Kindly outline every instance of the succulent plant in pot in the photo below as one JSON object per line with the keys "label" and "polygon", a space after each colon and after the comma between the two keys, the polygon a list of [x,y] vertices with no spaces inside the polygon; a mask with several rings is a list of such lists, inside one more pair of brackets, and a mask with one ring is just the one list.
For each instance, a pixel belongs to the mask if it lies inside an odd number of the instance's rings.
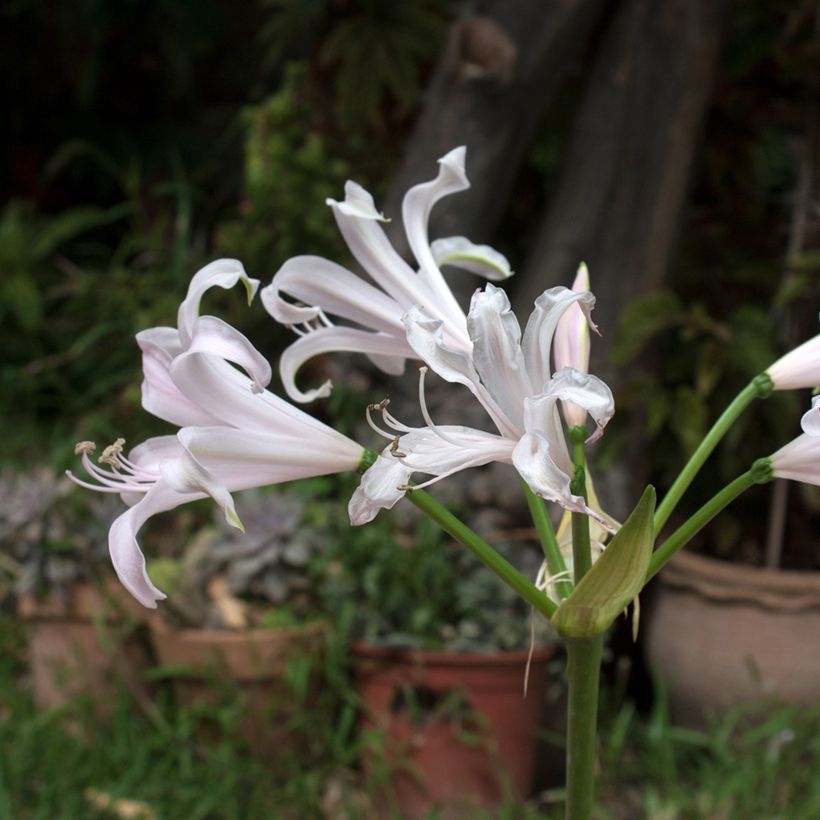
{"label": "succulent plant in pot", "polygon": [[29,659],[35,703],[44,708],[60,706],[77,696],[87,696],[104,711],[118,685],[123,684],[139,698],[147,693],[141,675],[150,663],[147,645],[138,629],[138,610],[111,577],[107,555],[107,531],[118,510],[115,500],[107,496],[88,498],[69,493],[70,482],[44,466],[26,473],[7,470],[0,474],[0,494],[5,502],[0,514],[0,551],[3,573],[2,598],[16,597],[17,611],[27,624]]}
{"label": "succulent plant in pot", "polygon": [[[536,728],[543,722],[549,666],[556,663],[553,636],[514,593],[426,520],[409,511],[403,516],[379,521],[331,540],[323,588],[330,611],[353,613],[353,658],[365,736],[379,739],[365,757],[365,771],[383,786],[381,797],[404,817],[424,817],[432,810],[466,816],[473,810],[500,805],[509,788],[522,796],[532,789],[536,758]],[[529,542],[509,540],[499,531],[494,544],[519,566],[528,566],[534,578],[542,559]]]}
{"label": "succulent plant in pot", "polygon": [[229,698],[238,695],[241,712],[238,728],[254,752],[277,760],[295,742],[307,742],[305,737],[296,738],[290,728],[300,709],[309,708],[316,691],[315,683],[328,626],[322,618],[315,574],[317,555],[323,550],[327,536],[309,523],[310,500],[292,491],[280,489],[274,492],[248,492],[237,499],[237,510],[245,526],[245,534],[228,528],[220,518],[191,541],[180,560],[159,559],[151,565],[152,576],[161,580],[169,596],[151,623],[152,638],[159,662],[171,673],[179,700],[190,705],[212,705],[228,685]]}

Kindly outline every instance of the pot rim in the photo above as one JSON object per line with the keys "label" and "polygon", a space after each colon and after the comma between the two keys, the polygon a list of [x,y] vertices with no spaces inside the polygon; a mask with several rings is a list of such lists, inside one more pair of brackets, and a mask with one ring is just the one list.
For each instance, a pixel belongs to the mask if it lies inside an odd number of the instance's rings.
{"label": "pot rim", "polygon": [[176,639],[195,644],[205,645],[217,643],[222,645],[239,644],[250,642],[278,642],[285,638],[311,636],[320,636],[328,630],[328,622],[324,620],[313,620],[301,625],[285,627],[255,627],[243,630],[231,629],[194,628],[192,627],[176,628],[166,623],[160,615],[155,614],[150,620],[150,631],[166,636],[173,635]]}
{"label": "pot rim", "polygon": [[[511,650],[496,650],[489,652],[475,652],[444,650],[430,650],[419,648],[383,646],[362,641],[355,641],[350,645],[351,653],[360,659],[431,665],[466,667],[499,666],[520,666],[525,664],[530,656],[529,649]],[[532,662],[544,662],[557,655],[558,643],[535,646],[532,655]]]}
{"label": "pot rim", "polygon": [[782,609],[792,611],[820,608],[820,572],[787,570],[751,566],[712,558],[683,550],[676,554],[659,575],[660,585],[686,589],[699,594],[703,597],[723,601],[742,601],[769,609]]}

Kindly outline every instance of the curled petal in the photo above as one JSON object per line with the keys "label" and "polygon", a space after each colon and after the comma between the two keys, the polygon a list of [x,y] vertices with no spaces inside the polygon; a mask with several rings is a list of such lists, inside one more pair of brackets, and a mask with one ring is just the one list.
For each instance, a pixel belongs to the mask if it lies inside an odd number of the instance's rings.
{"label": "curled petal", "polygon": [[136,539],[137,534],[145,522],[153,515],[173,509],[182,504],[203,497],[203,494],[183,495],[173,490],[162,482],[158,482],[143,496],[141,501],[130,508],[113,522],[109,532],[109,550],[113,566],[120,580],[129,592],[144,606],[151,609],[156,608],[156,602],[167,597],[150,580],[147,573],[145,559]]}
{"label": "curled petal", "polygon": [[[345,187],[346,199],[342,203],[328,198],[327,203],[332,209],[338,226],[352,254],[372,279],[404,309],[413,304],[426,302],[426,294],[415,273],[394,249],[378,222],[379,216],[371,213],[369,204],[363,200],[364,189],[349,181]],[[372,205],[372,198],[367,194],[368,202]]]}
{"label": "curled petal", "polygon": [[578,303],[591,328],[597,332],[597,328],[590,319],[590,314],[596,299],[590,292],[576,293],[564,287],[555,287],[546,291],[536,300],[534,310],[525,328],[522,343],[523,353],[532,384],[536,391],[540,391],[549,379],[550,373],[550,354],[553,336],[560,318],[572,304]]}
{"label": "curled petal", "polygon": [[483,384],[510,420],[521,428],[523,400],[534,392],[525,364],[520,342],[521,336],[520,327],[504,291],[489,283],[484,290],[477,291],[473,297],[467,320],[468,332],[473,343],[473,361]]}
{"label": "curled petal", "polygon": [[[300,256],[288,260],[275,275],[270,285],[261,291],[262,304],[274,319],[285,324],[296,325],[319,318],[322,312],[340,317],[374,330],[401,333],[401,309],[395,300],[339,265],[317,256]],[[295,305],[281,298],[283,292],[306,306]]]}
{"label": "curled petal", "polygon": [[384,333],[376,333],[348,327],[331,327],[315,330],[297,340],[284,351],[280,359],[280,375],[287,394],[294,400],[304,403],[330,395],[332,385],[329,379],[318,388],[303,392],[296,385],[295,378],[298,371],[304,363],[315,356],[328,352],[343,351],[366,354],[377,357],[413,358],[413,351],[402,338]]}
{"label": "curled petal", "polygon": [[243,334],[222,320],[211,316],[198,318],[193,327],[191,342],[184,355],[207,354],[239,365],[252,379],[255,392],[261,392],[270,381],[272,374],[270,365],[264,357]]}
{"label": "curled petal", "polygon": [[386,450],[363,475],[359,485],[351,497],[348,508],[350,523],[355,526],[361,525],[373,520],[381,509],[391,509],[405,493],[405,488],[411,472]]}
{"label": "curled petal", "polygon": [[514,274],[505,256],[487,245],[476,245],[464,236],[453,236],[432,241],[431,250],[435,262],[438,267],[448,265],[459,268],[483,277],[491,281],[500,281],[508,278]]}
{"label": "curled petal", "polygon": [[542,435],[535,433],[526,433],[516,445],[512,455],[512,462],[518,472],[534,493],[547,500],[558,503],[567,510],[590,513],[582,496],[572,495],[570,488],[570,477],[554,460],[550,441]]}
{"label": "curled petal", "polygon": [[188,399],[173,382],[170,373],[170,367],[175,357],[182,352],[178,331],[173,328],[157,327],[139,332],[136,337],[138,344],[142,351],[142,364],[144,377],[141,389],[143,407],[155,416],[178,426],[218,424],[219,420]]}
{"label": "curled petal", "polygon": [[515,435],[515,426],[482,383],[468,352],[450,347],[446,342],[444,337],[445,325],[439,320],[430,318],[418,307],[412,307],[403,318],[409,345],[419,358],[443,379],[466,386],[476,396],[503,434]]}
{"label": "curled petal", "polygon": [[245,285],[249,305],[259,286],[259,280],[249,278],[240,261],[232,259],[219,259],[207,265],[195,274],[190,283],[186,297],[179,307],[177,323],[180,336],[183,346],[187,346],[194,323],[199,315],[199,306],[202,297],[209,288],[216,287],[230,289],[240,281]]}
{"label": "curled petal", "polygon": [[801,426],[805,434],[816,437],[820,436],[820,395],[812,397],[812,408],[802,416],[801,422]]}
{"label": "curled petal", "polygon": [[402,204],[402,216],[408,243],[419,265],[420,275],[428,287],[435,295],[442,317],[453,318],[464,315],[445,281],[435,261],[428,237],[428,225],[430,213],[434,205],[443,197],[470,188],[464,169],[466,148],[462,146],[452,150],[439,160],[439,172],[435,180],[417,185],[407,191]]}

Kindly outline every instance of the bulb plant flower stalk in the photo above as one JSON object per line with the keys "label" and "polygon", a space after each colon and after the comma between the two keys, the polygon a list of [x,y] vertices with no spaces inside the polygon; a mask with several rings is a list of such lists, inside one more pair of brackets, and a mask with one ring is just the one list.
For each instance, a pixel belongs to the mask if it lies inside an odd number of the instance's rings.
{"label": "bulb plant flower stalk", "polygon": [[[330,383],[302,392],[295,380],[302,363],[316,355],[339,351],[363,353],[388,375],[400,375],[408,359],[420,361],[419,400],[424,425],[407,426],[393,415],[386,400],[367,407],[367,421],[388,443],[378,456],[268,390],[271,366],[242,333],[214,316],[200,316],[200,300],[211,287],[231,288],[242,282],[250,303],[259,286],[234,259],[214,262],[195,274],[178,312],[176,327],[155,327],[137,334],[143,365],[142,403],[146,410],[178,428],[174,434],[148,439],[126,455],[122,438],[103,450],[95,464],[93,443],[81,441],[76,450],[91,481],[69,473],[74,482],[93,490],[120,494],[128,508],[113,524],[108,537],[112,563],[123,584],[145,606],[154,607],[165,595],[151,583],[136,535],[150,516],[199,498],[213,497],[231,525],[241,528],[231,494],[242,489],[357,469],[363,476],[348,505],[352,524],[365,524],[404,496],[476,556],[552,624],[567,648],[568,704],[566,818],[588,820],[592,815],[599,674],[604,634],[662,566],[723,508],[754,484],[781,477],[820,485],[820,396],[801,420],[803,433],[732,481],[656,548],[655,541],[681,497],[716,446],[744,410],[773,391],[814,387],[820,380],[820,335],[787,354],[750,382],[714,424],[657,509],[654,488],[648,486],[622,525],[603,512],[589,477],[588,448],[602,433],[615,412],[612,393],[604,382],[588,372],[594,300],[586,266],[581,265],[571,288],[553,287],[539,296],[523,332],[503,290],[490,283],[475,293],[466,315],[445,283],[441,267],[454,264],[498,282],[512,274],[506,258],[490,248],[457,236],[430,242],[427,226],[431,209],[440,198],[468,188],[462,147],[441,158],[437,178],[409,189],[404,199],[401,218],[417,266],[409,266],[389,244],[371,196],[354,182],[347,183],[344,201],[327,200],[342,234],[371,283],[325,258],[302,256],[285,262],[261,294],[266,310],[301,336],[283,354],[278,367],[288,396],[300,403],[329,395]],[[519,475],[547,563],[537,579],[528,579],[423,489],[451,474],[493,462],[511,465]],[[460,424],[435,424],[426,406],[425,383],[428,371],[470,393],[486,413],[494,433]],[[543,501],[559,505],[565,516],[556,536]],[[413,484],[416,474],[430,477]]]}

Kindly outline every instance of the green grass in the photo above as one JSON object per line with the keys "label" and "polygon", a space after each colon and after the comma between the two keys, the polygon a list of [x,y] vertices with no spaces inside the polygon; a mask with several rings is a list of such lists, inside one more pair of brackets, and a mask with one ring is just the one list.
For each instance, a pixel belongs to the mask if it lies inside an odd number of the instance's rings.
{"label": "green grass", "polygon": [[[325,703],[313,714],[303,716],[312,738],[307,756],[294,750],[276,765],[254,758],[234,734],[237,704],[227,697],[217,705],[186,710],[175,705],[164,680],[157,701],[147,710],[123,694],[107,722],[94,718],[88,704],[78,703],[60,710],[38,713],[22,680],[18,654],[5,647],[0,656],[0,818],[16,820],[92,820],[118,817],[117,813],[94,807],[94,794],[112,800],[135,800],[148,806],[157,820],[265,820],[334,817],[355,820],[369,816],[357,807],[368,805],[367,788],[355,766],[359,751],[352,692],[334,664]],[[820,816],[820,707],[754,707],[738,709],[711,725],[709,731],[697,732],[672,725],[661,699],[648,717],[639,716],[629,701],[603,717],[599,756],[601,779],[596,820],[809,820]],[[553,790],[527,806],[510,805],[496,816],[504,820],[561,817],[561,791]],[[323,808],[330,800],[337,808],[329,815]],[[202,729],[207,725],[211,730],[206,741]]]}

